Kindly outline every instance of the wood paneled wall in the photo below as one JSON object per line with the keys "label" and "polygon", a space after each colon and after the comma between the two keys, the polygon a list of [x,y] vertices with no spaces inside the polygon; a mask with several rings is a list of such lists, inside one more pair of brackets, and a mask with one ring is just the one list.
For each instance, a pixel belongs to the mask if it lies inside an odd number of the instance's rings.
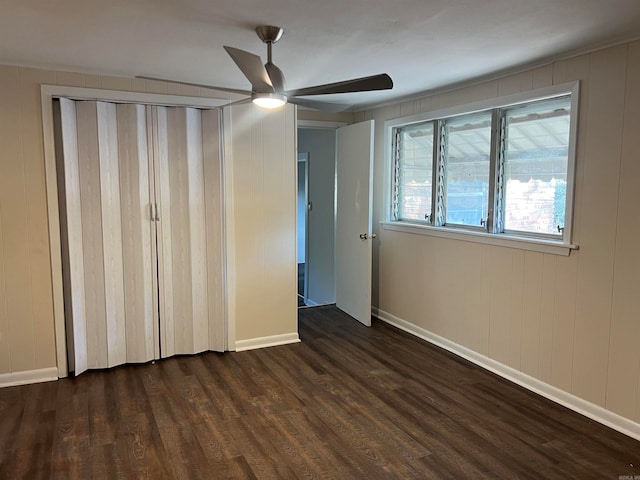
{"label": "wood paneled wall", "polygon": [[[376,118],[375,197],[374,229],[378,229],[379,241],[374,243],[374,305],[389,313],[630,420],[640,423],[640,204],[640,41],[617,46],[477,85],[392,106],[358,113],[355,121]],[[577,80],[581,80],[573,241],[581,247],[566,257],[384,230],[378,225],[384,218],[385,191],[384,120]]]}
{"label": "wood paneled wall", "polygon": [[[224,98],[226,94],[209,90],[145,80],[33,69],[13,66],[0,66],[0,375],[47,369],[56,366],[55,337],[44,162],[40,84],[59,85],[137,92]],[[231,271],[228,288],[234,294],[233,303],[240,306],[234,318],[239,339],[243,339],[297,332],[295,301],[295,114],[291,107],[268,118],[247,111],[252,107],[240,107],[238,116],[246,125],[235,129],[228,145],[236,149],[232,156],[239,165],[255,172],[250,181],[238,176],[237,195],[230,187],[225,200],[236,206],[234,221],[239,224],[238,246],[226,245],[232,253],[237,251],[240,285],[234,285],[235,273]],[[246,281],[248,277],[262,278],[263,282]],[[253,248],[263,248],[257,258]],[[263,171],[264,177],[255,177],[257,171]],[[256,244],[256,235],[263,240]],[[261,315],[251,315],[259,310]]]}
{"label": "wood paneled wall", "polygon": [[249,105],[233,107],[231,114],[232,152],[235,229],[235,258],[236,318],[247,320],[236,323],[236,340],[276,336],[285,333],[297,333],[297,311],[296,286],[297,274],[296,251],[296,191],[297,173],[295,108],[289,105],[282,109],[267,112]]}

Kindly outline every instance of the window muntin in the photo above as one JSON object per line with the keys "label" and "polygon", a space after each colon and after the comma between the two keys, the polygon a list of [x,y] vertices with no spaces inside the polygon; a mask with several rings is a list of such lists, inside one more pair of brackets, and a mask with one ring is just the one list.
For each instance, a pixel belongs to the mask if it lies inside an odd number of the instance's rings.
{"label": "window muntin", "polygon": [[397,156],[396,171],[396,194],[398,199],[395,217],[398,220],[429,221],[431,217],[432,205],[433,163],[434,139],[434,126],[433,121],[421,124],[408,126],[396,129]]}
{"label": "window muntin", "polygon": [[565,222],[571,103],[568,97],[505,110],[504,195],[504,232],[521,232],[537,235],[549,235],[561,238]]}
{"label": "window muntin", "polygon": [[[392,186],[391,207],[392,219],[410,224],[426,224],[432,227],[451,227],[442,230],[443,234],[454,231],[487,234],[536,242],[560,241],[564,244],[570,245],[572,207],[578,83],[543,88],[529,96],[516,94],[491,101],[477,102],[466,107],[455,107],[428,115],[420,115],[387,121],[393,141],[392,163],[395,167]],[[403,198],[398,183],[400,166],[403,161],[397,134],[403,129],[421,129],[427,124],[435,130],[432,164],[431,213],[426,221],[416,214],[411,218],[399,214]],[[480,153],[488,153],[486,160],[474,159],[482,168],[482,176],[471,168],[470,188],[459,190],[462,185],[454,180],[452,167],[446,176],[447,161],[456,168],[456,156],[447,149],[451,145],[469,148],[472,140],[465,142],[454,135],[457,122],[472,128],[471,120],[483,117],[489,124],[484,131],[484,140],[474,140],[485,146]],[[525,182],[534,193],[527,198],[522,193]],[[537,212],[546,209],[545,215],[531,216],[532,204]],[[465,208],[469,211],[465,217],[455,216]],[[531,180],[523,178],[523,171],[528,168]],[[453,203],[462,197],[466,203]],[[421,209],[429,208],[425,201]],[[544,134],[544,128],[552,130]],[[488,143],[485,137],[490,131]]]}
{"label": "window muntin", "polygon": [[445,225],[460,225],[480,227],[484,228],[487,220],[492,130],[492,122],[491,113],[484,113],[479,115],[463,116],[445,121],[444,136],[444,191]]}

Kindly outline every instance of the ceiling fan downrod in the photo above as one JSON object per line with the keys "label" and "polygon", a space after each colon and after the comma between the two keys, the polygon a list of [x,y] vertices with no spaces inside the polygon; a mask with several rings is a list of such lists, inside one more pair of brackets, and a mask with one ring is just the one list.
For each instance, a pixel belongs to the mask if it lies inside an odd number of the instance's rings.
{"label": "ceiling fan downrod", "polygon": [[269,107],[274,107],[287,103],[292,103],[303,107],[331,112],[340,112],[350,107],[346,104],[318,101],[300,97],[386,90],[393,88],[393,81],[387,73],[300,88],[295,90],[287,90],[284,74],[272,61],[272,45],[282,37],[284,31],[281,27],[264,25],[255,28],[256,33],[263,43],[267,43],[268,61],[263,65],[261,57],[249,52],[228,46],[223,47],[250,83],[252,90],[246,90],[185,82],[154,77],[144,76],[137,77],[148,79],[215,89],[245,96],[246,98],[228,103],[224,106],[229,106],[252,102],[257,104],[262,101]]}
{"label": "ceiling fan downrod", "polygon": [[272,45],[278,41],[282,36],[284,32],[283,28],[275,26],[266,26],[264,25],[256,27],[256,33],[262,42],[267,44],[268,63],[272,63]]}

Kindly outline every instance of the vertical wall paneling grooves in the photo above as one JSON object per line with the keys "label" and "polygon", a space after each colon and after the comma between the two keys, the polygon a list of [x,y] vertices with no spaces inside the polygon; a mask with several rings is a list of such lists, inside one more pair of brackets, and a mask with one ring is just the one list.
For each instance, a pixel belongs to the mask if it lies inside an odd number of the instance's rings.
{"label": "vertical wall paneling grooves", "polygon": [[[265,117],[275,117],[270,120],[275,123],[277,115],[248,105],[253,120],[250,125],[251,144],[250,159],[250,201],[249,216],[250,222],[246,226],[248,235],[254,239],[251,243],[251,251],[253,251],[253,263],[246,263],[246,273],[253,277],[252,283],[256,298],[256,302],[250,305],[249,316],[257,315],[257,305],[264,304],[269,301],[269,294],[275,283],[269,281],[266,266],[267,261],[266,257],[269,253],[266,244],[266,235],[270,233],[265,222],[268,195],[265,191],[271,186],[264,184],[264,170],[272,159],[265,155],[264,140]],[[273,216],[270,221],[277,221],[277,216]],[[259,284],[265,285],[267,288],[260,289]]]}
{"label": "vertical wall paneling grooves", "polygon": [[295,109],[290,105],[270,112],[262,111],[251,104],[231,107],[231,119],[233,162],[234,234],[236,343],[276,335],[297,333],[295,290],[295,167],[296,162],[294,121]]}
{"label": "vertical wall paneling grooves", "polygon": [[[265,275],[264,279],[269,285],[268,294],[264,297],[265,305],[270,310],[274,310],[289,298],[289,294],[283,295],[284,291],[274,286],[282,284],[286,272],[283,268],[278,270],[277,266],[287,264],[287,242],[277,242],[275,236],[280,235],[284,236],[287,228],[287,220],[285,216],[285,209],[277,207],[288,204],[283,200],[289,190],[290,184],[285,184],[285,175],[278,175],[277,172],[283,172],[287,169],[285,152],[286,148],[285,142],[278,142],[277,131],[285,131],[285,115],[274,116],[261,112],[261,124],[263,147],[261,153],[264,157],[265,152],[271,151],[275,154],[262,165],[259,182],[263,189],[262,194],[264,200],[261,206],[260,221],[263,225],[263,262]],[[273,231],[269,232],[270,228],[266,224],[266,218],[270,216],[270,212],[275,213],[272,220]],[[290,165],[295,169],[295,162]],[[296,297],[294,293],[290,298]]]}
{"label": "vertical wall paneling grooves", "polygon": [[621,46],[591,54],[589,81],[589,115],[585,125],[586,133],[585,153],[579,158],[583,163],[583,189],[591,193],[583,196],[581,209],[589,214],[581,216],[581,250],[578,267],[576,328],[572,393],[599,405],[604,405],[606,389],[609,351],[609,342],[601,339],[608,339],[610,334],[611,298],[612,294],[617,210],[625,88],[627,55],[627,46]]}
{"label": "vertical wall paneling grooves", "polygon": [[510,314],[511,316],[512,287],[513,255],[511,251],[491,248],[491,263],[492,269],[490,275],[490,284],[491,292],[489,296],[491,300],[490,313],[490,333],[489,356],[499,361],[504,362],[508,361],[509,334]]}
{"label": "vertical wall paneling grooves", "polygon": [[541,297],[540,324],[540,335],[539,346],[540,352],[538,360],[539,364],[538,371],[539,378],[546,383],[550,383],[551,379],[554,325],[553,326],[555,303],[556,281],[556,268],[557,256],[544,253],[543,260],[542,284]]}
{"label": "vertical wall paneling grooves", "polygon": [[[377,308],[420,328],[440,336],[576,398],[639,424],[640,420],[640,316],[640,254],[638,248],[640,234],[637,210],[640,180],[637,162],[640,101],[640,42],[636,41],[586,54],[497,80],[427,97],[412,106],[414,114],[546,86],[579,81],[579,95],[572,241],[580,246],[567,257],[495,246],[480,247],[469,242],[380,230],[377,264],[379,292]],[[357,113],[356,118],[374,117],[381,123],[398,117],[410,107],[399,104]],[[376,195],[374,223],[387,220],[382,186]],[[383,152],[376,151],[376,179],[388,178]]]}
{"label": "vertical wall paneling grooves", "polygon": [[558,258],[556,266],[553,326],[553,344],[551,358],[551,384],[566,391],[571,391],[571,384],[573,357],[574,334],[576,317],[576,292],[578,255],[571,255],[568,257]]}
{"label": "vertical wall paneling grooves", "polygon": [[[289,268],[295,264],[295,245],[289,241],[295,238],[295,233],[291,228],[295,219],[295,212],[290,211],[289,207],[296,202],[290,196],[291,191],[295,189],[296,182],[290,183],[296,169],[297,159],[288,154],[291,148],[287,141],[281,141],[281,132],[295,131],[295,126],[287,125],[288,116],[284,114],[286,106],[277,115],[263,114],[262,127],[263,137],[263,152],[273,152],[265,163],[261,173],[264,199],[262,206],[263,211],[260,220],[263,224],[264,238],[264,249],[265,281],[270,284],[264,305],[271,311],[276,311],[296,300],[295,288],[292,284],[290,290],[281,286],[288,284],[293,277],[293,273]],[[271,225],[267,224],[267,218],[272,218]]]}
{"label": "vertical wall paneling grooves", "polygon": [[8,318],[6,278],[6,271],[4,263],[4,252],[2,212],[2,202],[0,199],[0,373],[6,373],[11,372],[10,341],[8,325]]}
{"label": "vertical wall paneling grooves", "polygon": [[[236,299],[237,339],[251,338],[251,334],[244,320],[253,317],[255,305],[263,304],[264,289],[259,285],[268,285],[263,282],[264,266],[262,239],[264,228],[260,221],[262,207],[262,194],[258,192],[260,177],[256,171],[256,164],[264,161],[262,155],[261,118],[251,105],[243,105],[232,108],[232,127],[234,141],[232,147],[234,154],[234,175],[235,256],[236,282],[237,295]],[[254,337],[266,336],[261,332],[255,332]],[[235,141],[240,138],[248,139],[248,141]],[[242,292],[253,292],[247,297]]]}
{"label": "vertical wall paneling grooves", "polygon": [[[10,285],[9,276],[11,272],[12,265],[7,263],[6,258],[13,254],[13,245],[9,237],[11,228],[9,208],[19,201],[15,191],[11,189],[11,184],[17,183],[11,168],[11,163],[17,163],[13,152],[15,147],[8,147],[16,140],[10,123],[16,120],[0,116],[0,145],[11,153],[0,155],[0,204],[0,373],[9,373],[13,370],[11,356],[12,341],[10,326]],[[15,107],[12,103],[14,100],[11,95],[13,86],[17,83],[17,72],[13,69],[0,67],[0,108],[13,114],[17,113]]]}
{"label": "vertical wall paneling grooves", "polygon": [[34,85],[53,82],[55,77],[53,73],[42,70],[29,68],[19,68],[16,96],[19,100],[20,108],[20,126],[22,142],[22,153],[25,176],[26,209],[29,247],[30,297],[33,314],[32,335],[35,369],[49,368],[55,360],[55,345],[51,340],[54,336],[51,269],[49,262],[47,207],[45,183],[45,167],[42,156],[43,146],[41,101],[34,93]]}
{"label": "vertical wall paneling grooves", "polygon": [[[622,132],[622,142],[617,218],[616,228],[611,326],[606,404],[607,408],[640,422],[640,349],[637,342],[640,337],[640,257],[637,252],[640,241],[640,225],[638,213],[640,202],[640,189],[637,184],[640,177],[640,164],[638,157],[640,146],[640,43],[629,45],[626,75],[626,84],[624,104],[624,124]],[[635,391],[631,387],[634,379],[638,379],[638,386]]]}
{"label": "vertical wall paneling grooves", "polygon": [[[203,171],[205,215],[206,236],[207,276],[207,289],[205,293],[208,300],[209,338],[210,349],[225,351],[227,346],[225,322],[221,321],[225,317],[224,306],[224,298],[226,290],[226,285],[224,281],[224,249],[223,202],[222,147],[221,143],[222,135],[219,110],[201,110],[202,129]],[[220,324],[223,328],[214,328]]]}
{"label": "vertical wall paneling grooves", "polygon": [[[480,276],[477,283],[480,287],[480,296],[476,311],[476,320],[471,322],[470,326],[474,332],[473,344],[478,351],[488,355],[490,343],[491,326],[490,322],[491,308],[491,292],[489,279],[491,275],[492,266],[491,262],[492,254],[492,247],[488,245],[480,245],[476,254],[480,256]],[[457,303],[456,289],[452,287],[450,301]],[[458,271],[460,275],[465,275],[465,266],[463,265]],[[454,285],[455,279],[450,277],[449,281]],[[446,265],[446,260],[444,257],[441,261]],[[445,323],[444,317],[440,321]],[[444,274],[448,276],[448,271]]]}
{"label": "vertical wall paneling grooves", "polygon": [[10,339],[9,350],[10,360],[7,366],[0,364],[0,369],[10,371],[30,370],[35,368],[35,355],[32,347],[34,338],[34,311],[32,303],[31,241],[29,227],[27,189],[29,171],[25,171],[23,146],[24,142],[21,124],[20,98],[17,94],[19,79],[18,71],[13,68],[0,68],[0,109],[4,114],[0,120],[0,142],[2,153],[0,160],[0,219],[2,223],[4,256],[3,260],[6,277],[4,281],[6,309],[6,331],[0,333]]}
{"label": "vertical wall paneling grooves", "polygon": [[[235,215],[236,191],[235,184],[235,166],[233,144],[232,108],[219,110],[220,120],[220,130],[223,142],[221,146],[221,170],[223,190],[221,194],[222,205],[221,209],[223,234],[223,245],[224,249],[223,260],[224,283],[226,284],[223,313],[227,321],[225,338],[227,350],[234,350],[235,346],[237,329],[236,324],[236,303],[237,299],[236,272],[236,219]],[[235,201],[226,201],[231,198]]]}
{"label": "vertical wall paneling grooves", "polygon": [[512,365],[516,368],[520,370],[521,360],[520,354],[522,346],[523,311],[522,306],[522,302],[524,294],[524,252],[514,250],[513,253],[511,291],[509,321],[507,327],[509,331],[508,340],[508,351],[506,364]]}
{"label": "vertical wall paneling grooves", "polygon": [[[230,158],[226,157],[227,165],[232,168],[233,176],[229,178],[233,192],[234,203],[229,206],[233,213],[233,245],[231,250],[235,281],[233,282],[235,293],[233,300],[236,333],[234,341],[245,338],[250,338],[251,334],[245,326],[243,319],[250,317],[246,312],[247,304],[244,300],[242,292],[249,291],[255,291],[253,280],[246,270],[246,264],[252,262],[253,250],[249,243],[252,239],[246,228],[250,221],[252,198],[250,181],[251,175],[251,134],[250,130],[251,118],[251,110],[246,106],[242,105],[224,110],[230,128],[224,133],[231,133],[227,137],[230,144],[226,150],[233,153],[233,162],[228,162]],[[238,138],[248,138],[249,141],[239,142]],[[265,336],[258,334],[254,336]]]}

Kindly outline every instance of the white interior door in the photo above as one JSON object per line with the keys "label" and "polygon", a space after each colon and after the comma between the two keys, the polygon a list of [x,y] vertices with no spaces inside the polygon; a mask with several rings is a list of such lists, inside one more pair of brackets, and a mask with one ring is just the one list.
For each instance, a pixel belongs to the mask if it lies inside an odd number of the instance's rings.
{"label": "white interior door", "polygon": [[364,122],[339,128],[337,132],[337,204],[336,227],[336,306],[368,327],[371,325],[371,288],[372,228],[373,161],[374,120]]}

